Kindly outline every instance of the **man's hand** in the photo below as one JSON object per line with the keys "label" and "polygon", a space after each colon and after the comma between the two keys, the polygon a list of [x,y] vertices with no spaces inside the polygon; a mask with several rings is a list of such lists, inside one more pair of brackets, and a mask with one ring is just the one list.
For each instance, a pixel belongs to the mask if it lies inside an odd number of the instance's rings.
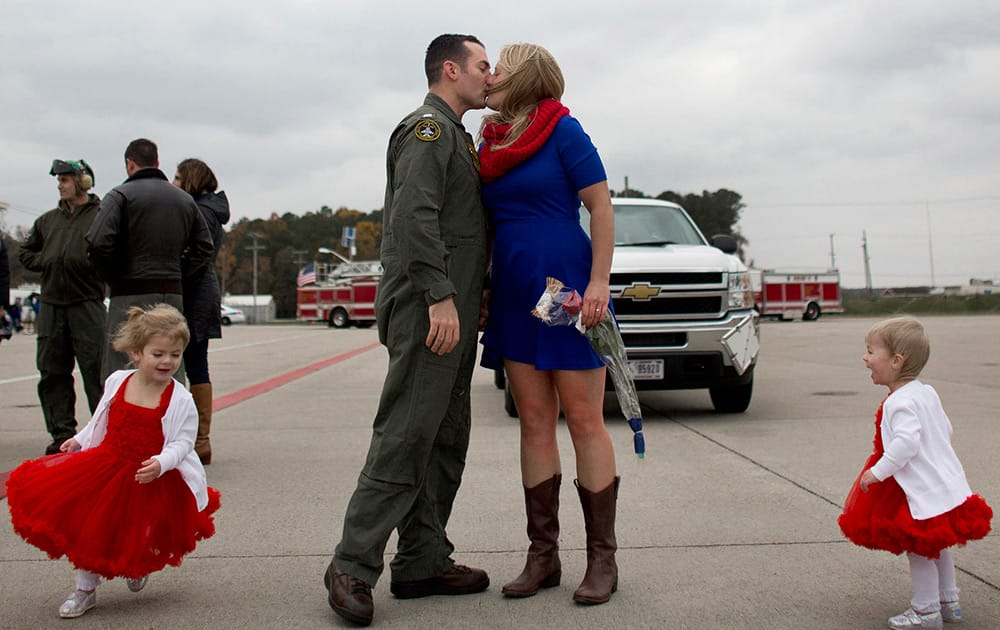
{"label": "man's hand", "polygon": [[489,317],[489,313],[490,289],[485,289],[481,301],[478,328],[479,331],[484,331]]}
{"label": "man's hand", "polygon": [[455,348],[459,342],[459,332],[460,328],[458,314],[452,297],[447,298],[428,307],[428,313],[430,326],[428,335],[425,344],[435,354],[443,356]]}

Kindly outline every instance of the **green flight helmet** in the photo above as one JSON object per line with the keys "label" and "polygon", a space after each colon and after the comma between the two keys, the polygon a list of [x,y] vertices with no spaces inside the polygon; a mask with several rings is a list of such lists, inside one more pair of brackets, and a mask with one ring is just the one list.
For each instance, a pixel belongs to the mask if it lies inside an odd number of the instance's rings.
{"label": "green flight helmet", "polygon": [[54,176],[63,174],[72,175],[89,175],[92,188],[96,180],[92,169],[83,159],[77,160],[64,160],[54,159],[50,169],[50,175]]}

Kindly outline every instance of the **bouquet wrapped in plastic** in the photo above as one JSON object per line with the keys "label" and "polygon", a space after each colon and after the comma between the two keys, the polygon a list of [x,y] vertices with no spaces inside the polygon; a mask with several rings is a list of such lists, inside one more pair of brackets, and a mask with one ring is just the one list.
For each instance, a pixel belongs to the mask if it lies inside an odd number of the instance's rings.
{"label": "bouquet wrapped in plastic", "polygon": [[611,377],[622,412],[634,433],[633,440],[635,453],[640,459],[644,458],[645,448],[640,407],[637,393],[629,369],[623,341],[610,311],[606,311],[603,320],[591,328],[586,328],[581,324],[580,312],[583,305],[582,296],[575,290],[565,286],[559,279],[548,277],[546,289],[540,297],[532,314],[549,326],[572,325],[589,340],[591,346],[604,361]]}

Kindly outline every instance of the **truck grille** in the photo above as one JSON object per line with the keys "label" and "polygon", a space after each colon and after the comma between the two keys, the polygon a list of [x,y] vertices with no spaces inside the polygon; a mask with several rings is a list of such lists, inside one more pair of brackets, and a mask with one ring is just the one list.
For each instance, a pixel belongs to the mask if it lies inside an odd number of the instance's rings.
{"label": "truck grille", "polygon": [[722,297],[718,295],[695,297],[672,297],[667,293],[645,301],[639,301],[627,298],[613,298],[614,313],[618,316],[642,315],[646,318],[654,318],[664,315],[711,314],[716,315],[721,311]]}
{"label": "truck grille", "polygon": [[723,281],[723,274],[719,272],[629,272],[627,273],[617,273],[612,276],[612,284],[628,286],[634,283],[641,282],[657,285],[708,285],[721,286]]}
{"label": "truck grille", "polygon": [[636,272],[612,273],[610,286],[615,315],[622,321],[654,321],[717,318],[725,313],[728,286],[725,274],[719,271],[669,272]]}
{"label": "truck grille", "polygon": [[634,333],[626,332],[622,334],[624,344],[630,349],[641,348],[684,347],[687,343],[687,334],[683,332],[665,333]]}

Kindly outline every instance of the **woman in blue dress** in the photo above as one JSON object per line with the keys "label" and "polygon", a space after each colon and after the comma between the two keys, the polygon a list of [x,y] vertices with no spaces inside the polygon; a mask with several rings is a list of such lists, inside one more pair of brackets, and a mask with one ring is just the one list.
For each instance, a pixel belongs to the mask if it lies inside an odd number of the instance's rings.
{"label": "woman in blue dress", "polygon": [[[583,293],[582,324],[589,327],[601,322],[610,306],[609,280],[614,241],[614,218],[605,171],[595,146],[568,109],[559,102],[565,87],[560,68],[548,50],[533,44],[512,44],[501,49],[486,105],[495,112],[484,119],[479,150],[483,183],[482,194],[495,231],[488,319],[482,341],[484,367],[504,367],[520,417],[520,458],[530,544],[523,573],[502,588],[506,597],[527,597],[560,583],[561,567],[558,555],[558,510],[561,469],[556,430],[561,404],[576,454],[576,484],[584,514],[587,536],[587,571],[572,599],[583,604],[604,604],[617,588],[615,518],[618,484],[613,447],[602,417],[606,368],[585,337],[571,326],[548,327],[530,314],[550,276]],[[580,225],[580,201],[590,213],[590,238]]]}

